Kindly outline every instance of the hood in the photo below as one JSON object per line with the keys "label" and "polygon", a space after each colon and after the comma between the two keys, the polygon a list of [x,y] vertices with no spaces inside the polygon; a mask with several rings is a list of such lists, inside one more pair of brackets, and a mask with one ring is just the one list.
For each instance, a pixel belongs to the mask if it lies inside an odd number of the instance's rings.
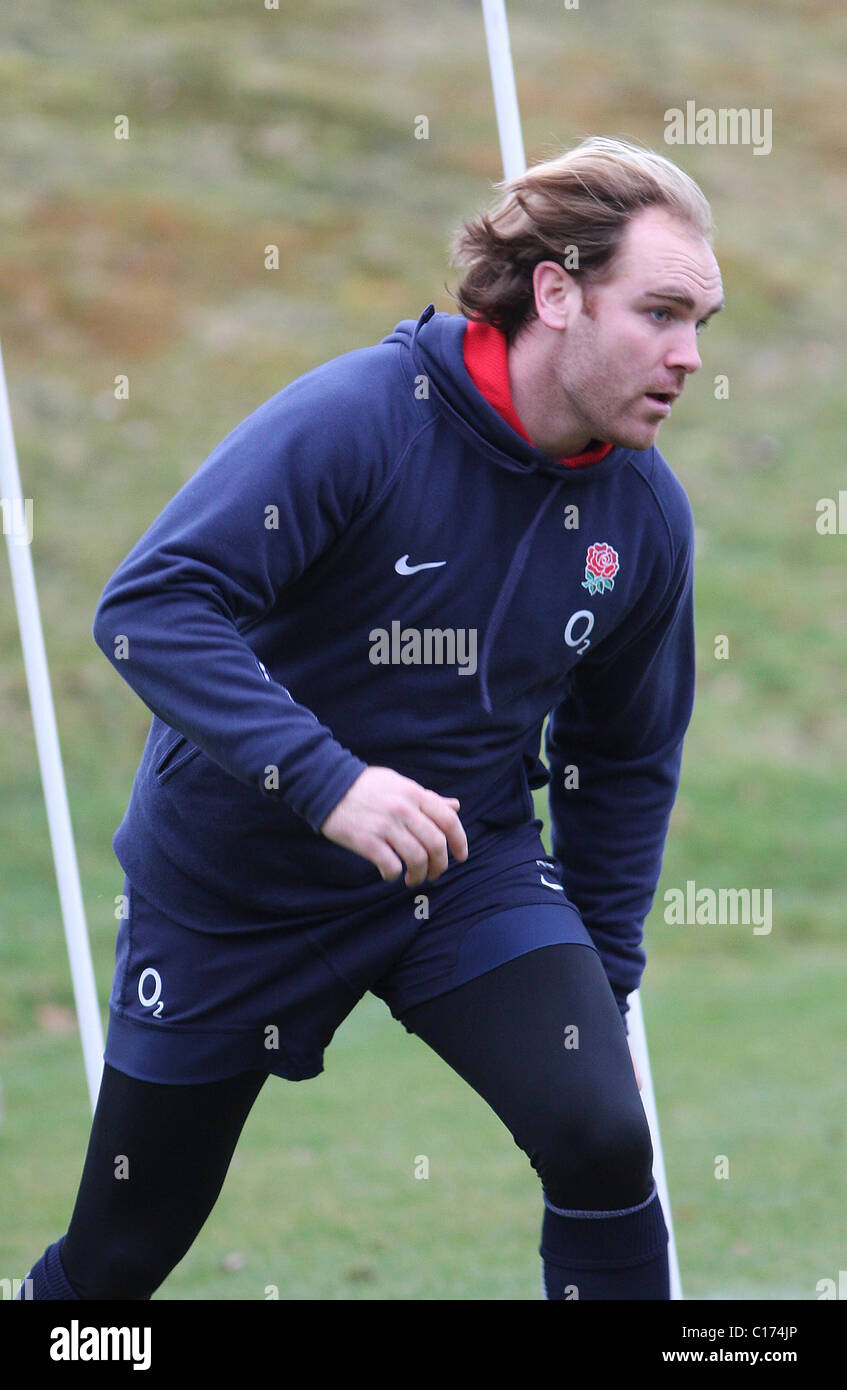
{"label": "hood", "polygon": [[545,473],[557,480],[593,475],[620,460],[622,450],[616,449],[596,463],[577,469],[568,469],[533,445],[513,429],[478,389],[466,368],[463,349],[467,320],[464,315],[436,312],[433,304],[429,304],[417,320],[401,320],[383,343],[402,342],[410,352],[415,374],[426,375],[429,382],[430,396],[461,432],[496,463],[510,471]]}
{"label": "hood", "polygon": [[480,702],[488,714],[492,712],[487,676],[493,642],[527,561],[536,530],[554,497],[561,496],[563,488],[583,485],[589,475],[595,476],[619,465],[625,450],[615,449],[599,462],[577,470],[567,469],[516,433],[479,391],[466,368],[462,349],[467,320],[463,314],[438,313],[431,302],[417,320],[401,320],[383,343],[401,342],[410,352],[415,376],[423,375],[428,379],[430,399],[450,418],[456,429],[495,465],[512,472],[548,475],[551,486],[517,545],[501,585],[483,639],[478,668]]}

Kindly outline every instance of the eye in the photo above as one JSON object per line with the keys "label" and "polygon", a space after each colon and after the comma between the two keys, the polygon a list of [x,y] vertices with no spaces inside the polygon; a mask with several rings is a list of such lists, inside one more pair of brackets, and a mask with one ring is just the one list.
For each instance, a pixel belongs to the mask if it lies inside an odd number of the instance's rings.
{"label": "eye", "polygon": [[707,328],[709,324],[709,320],[704,319],[699,321],[698,321],[695,327],[695,333],[699,336],[701,332]]}
{"label": "eye", "polygon": [[671,311],[666,308],[655,308],[648,311],[651,315],[663,315],[668,316],[663,320],[653,319],[657,322],[667,322],[671,315]]}

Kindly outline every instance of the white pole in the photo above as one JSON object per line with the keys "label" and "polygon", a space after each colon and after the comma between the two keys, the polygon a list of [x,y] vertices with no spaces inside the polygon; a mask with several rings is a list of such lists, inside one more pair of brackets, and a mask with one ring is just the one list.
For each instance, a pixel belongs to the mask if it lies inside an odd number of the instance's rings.
{"label": "white pole", "polygon": [[[504,0],[482,0],[486,36],[505,179],[511,180],[524,172],[526,166]],[[683,1299],[660,1136],[639,992],[635,991],[629,997],[629,1032],[634,1056],[642,1082],[641,1096],[650,1129],[654,1155],[654,1175],[669,1233],[669,1266],[671,1299]]]}
{"label": "white pole", "polygon": [[658,1117],[650,1067],[639,991],[635,991],[628,996],[628,1029],[634,1056],[642,1082],[641,1097],[650,1129],[654,1157],[653,1171],[669,1234],[669,1266],[671,1299],[680,1301],[683,1297],[660,1134]]}
{"label": "white pole", "polygon": [[503,165],[505,178],[509,180],[523,173],[526,166],[520,118],[504,0],[482,0],[483,12]]}
{"label": "white pole", "polygon": [[16,605],[57,878],[92,1111],[99,1093],[104,1045],[59,744],[30,549],[33,510],[31,498],[26,503],[22,496],[2,355],[0,349],[0,498]]}

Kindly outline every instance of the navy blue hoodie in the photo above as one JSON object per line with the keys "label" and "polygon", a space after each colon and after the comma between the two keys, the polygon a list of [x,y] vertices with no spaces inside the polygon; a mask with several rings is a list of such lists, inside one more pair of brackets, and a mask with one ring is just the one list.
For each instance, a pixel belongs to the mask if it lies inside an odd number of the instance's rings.
{"label": "navy blue hoodie", "polygon": [[[694,695],[693,520],[685,491],[658,451],[617,448],[590,467],[564,468],[517,434],[476,388],[463,362],[464,316],[435,312],[430,304],[417,321],[403,320],[382,342],[338,356],[290,383],[234,429],[158,516],[107,583],[94,618],[94,639],[154,715],[114,850],[129,879],[161,912],[212,933],[320,919],[415,889],[383,882],[374,864],[320,835],[320,826],[367,765],[386,766],[460,802],[471,855],[479,834],[534,819],[531,790],[548,782],[552,845],[569,899],[582,913],[619,1000],[638,986],[644,966],[642,927],[655,893]],[[539,757],[542,725],[549,712],[545,749],[549,772]]]}

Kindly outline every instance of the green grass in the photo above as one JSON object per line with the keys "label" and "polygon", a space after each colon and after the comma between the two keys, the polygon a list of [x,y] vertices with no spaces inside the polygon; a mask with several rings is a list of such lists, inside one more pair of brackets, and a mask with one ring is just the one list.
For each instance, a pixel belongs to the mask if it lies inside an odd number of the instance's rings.
{"label": "green grass", "polygon": [[[843,1268],[844,1074],[844,684],[847,538],[816,534],[816,501],[844,489],[842,292],[847,268],[847,119],[840,89],[847,16],[836,0],[777,0],[763,13],[725,1],[659,0],[648,9],[608,0],[567,11],[510,0],[509,15],[528,158],[542,158],[584,132],[630,135],[662,150],[663,111],[693,98],[701,105],[772,107],[775,150],[764,159],[743,148],[669,148],[713,198],[728,307],[702,338],[704,365],[660,443],[691,497],[697,525],[698,696],[656,902],[648,922],[644,1004],[685,1293],[691,1298],[815,1298],[815,1283]],[[137,538],[222,437],[262,400],[318,361],[378,339],[430,302],[451,311],[444,245],[454,223],[487,201],[501,173],[479,7],[439,1],[425,8],[331,0],[269,12],[220,0],[126,7],[76,0],[72,24],[59,0],[36,0],[0,17],[0,324],[24,493],[35,500],[35,567],[100,998],[108,997],[121,872],[111,851],[150,718],[95,647],[89,629],[102,586]],[[249,1120],[221,1198],[203,1233],[159,1295],[180,1299],[261,1299],[276,1284],[281,1299],[537,1299],[540,1193],[529,1164],[481,1100],[370,998],[339,1029],[321,1078],[295,1085],[269,1080]],[[88,1134],[88,1111],[33,733],[8,573],[0,566],[0,1028],[4,1111],[0,1132],[0,1277],[16,1277],[67,1226]],[[662,918],[663,892],[693,878],[698,886],[771,887],[775,925],[768,937],[740,927],[669,927]],[[113,139],[115,115],[129,115],[130,140]],[[264,247],[280,246],[280,270],[264,270]],[[130,400],[114,400],[115,375],[129,376]],[[412,138],[417,115],[429,116],[430,140]],[[729,377],[729,400],[714,398],[715,376]],[[430,1178],[414,1178],[415,1156],[429,1157]],[[715,660],[716,636],[729,638],[729,659]],[[729,1179],[714,1178],[716,1156],[729,1158]]]}

